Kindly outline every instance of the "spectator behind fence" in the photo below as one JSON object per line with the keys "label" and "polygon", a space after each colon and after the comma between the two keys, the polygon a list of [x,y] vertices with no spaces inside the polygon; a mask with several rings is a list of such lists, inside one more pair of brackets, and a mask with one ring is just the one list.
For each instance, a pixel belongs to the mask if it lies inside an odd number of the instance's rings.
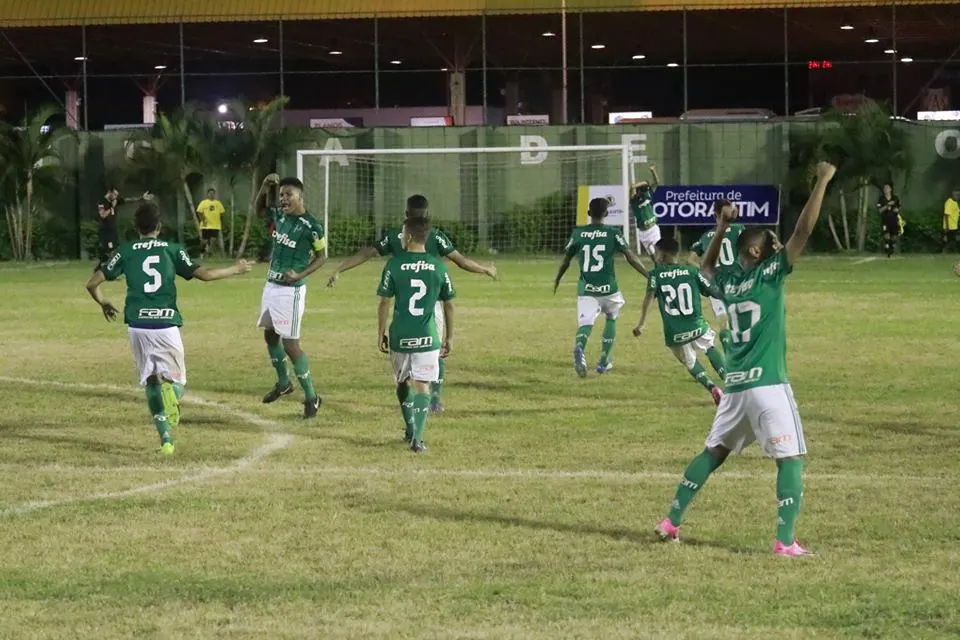
{"label": "spectator behind fence", "polygon": [[893,191],[892,183],[885,183],[882,188],[882,193],[877,203],[877,207],[881,219],[884,249],[889,259],[893,255],[894,249],[903,230],[903,222],[900,215],[901,209],[901,203],[899,198]]}
{"label": "spectator behind fence", "polygon": [[952,193],[951,197],[945,201],[943,215],[941,247],[940,252],[946,252],[948,241],[953,247],[954,252],[957,247],[956,242],[958,226],[958,222],[960,222],[960,190],[955,189]]}

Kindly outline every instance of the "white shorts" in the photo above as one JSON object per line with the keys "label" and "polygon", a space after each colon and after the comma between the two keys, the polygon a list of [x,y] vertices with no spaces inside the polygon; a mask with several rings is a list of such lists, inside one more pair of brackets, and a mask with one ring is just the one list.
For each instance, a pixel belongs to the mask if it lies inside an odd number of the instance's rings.
{"label": "white shorts", "polygon": [[727,314],[726,307],[723,301],[712,297],[709,298],[715,315],[719,317],[720,316],[726,316]]}
{"label": "white shorts", "polygon": [[706,332],[695,340],[679,346],[673,347],[672,348],[680,351],[683,363],[687,369],[691,369],[697,361],[697,350],[704,353],[714,346],[715,334],[713,330],[708,328]]}
{"label": "white shorts", "polygon": [[264,286],[259,317],[257,324],[260,328],[271,329],[280,336],[287,339],[299,339],[306,298],[306,285],[296,287],[279,285],[268,281]]}
{"label": "white shorts", "polygon": [[140,385],[146,385],[148,377],[156,375],[166,380],[186,385],[186,373],[184,349],[178,326],[160,329],[145,329],[128,327],[128,334]]}
{"label": "white shorts", "polygon": [[422,382],[439,382],[439,372],[440,350],[433,351],[412,353],[404,352],[391,352],[391,358],[396,382],[401,383],[409,379]]}
{"label": "white shorts", "polygon": [[658,224],[648,229],[644,230],[636,228],[636,240],[639,252],[641,250],[652,256],[654,253],[656,244],[661,238],[661,233]]}
{"label": "white shorts", "polygon": [[759,442],[767,456],[778,459],[807,454],[802,426],[790,384],[779,384],[757,387],[743,391],[726,393],[720,403],[706,442],[707,447],[722,446],[737,454],[754,441]]}
{"label": "white shorts", "polygon": [[621,292],[601,297],[585,296],[578,296],[577,301],[578,327],[583,326],[592,326],[601,312],[605,314],[608,319],[616,319],[619,315],[621,308],[625,305],[625,300]]}

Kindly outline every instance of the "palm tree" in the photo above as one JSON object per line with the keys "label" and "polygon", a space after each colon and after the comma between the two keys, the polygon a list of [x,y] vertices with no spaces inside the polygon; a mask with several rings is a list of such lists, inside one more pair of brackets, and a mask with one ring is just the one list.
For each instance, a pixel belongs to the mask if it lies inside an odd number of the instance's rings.
{"label": "palm tree", "polygon": [[255,212],[255,199],[262,177],[273,170],[279,160],[299,143],[305,137],[299,130],[275,127],[275,121],[281,110],[288,103],[289,98],[282,96],[275,99],[260,110],[246,108],[238,104],[230,105],[230,111],[241,119],[239,127],[246,142],[242,146],[246,155],[243,163],[249,173],[251,191],[248,212],[243,235],[236,256],[242,256],[246,248]]}
{"label": "palm tree", "polygon": [[228,190],[230,221],[230,233],[228,243],[228,254],[233,255],[236,226],[236,194],[238,185],[244,173],[248,170],[247,163],[249,140],[241,128],[218,127],[213,134],[213,145],[211,151],[211,165],[219,183],[226,186]]}
{"label": "palm tree", "polygon": [[840,189],[840,203],[848,249],[850,244],[848,227],[846,223],[846,193],[857,193],[856,245],[859,252],[864,250],[866,237],[868,213],[872,200],[869,187],[880,188],[883,183],[902,178],[905,183],[909,181],[912,165],[907,132],[898,126],[887,107],[871,100],[863,101],[854,114],[838,111],[830,112],[825,119],[831,126],[825,128],[821,148],[827,156],[840,159],[836,182]]}
{"label": "palm tree", "polygon": [[32,260],[33,221],[44,194],[56,193],[65,177],[62,152],[62,140],[73,136],[73,132],[64,125],[49,122],[63,112],[53,106],[43,106],[31,114],[27,114],[20,127],[14,127],[4,124],[0,125],[0,204],[3,208],[8,227],[14,258],[18,260]]}

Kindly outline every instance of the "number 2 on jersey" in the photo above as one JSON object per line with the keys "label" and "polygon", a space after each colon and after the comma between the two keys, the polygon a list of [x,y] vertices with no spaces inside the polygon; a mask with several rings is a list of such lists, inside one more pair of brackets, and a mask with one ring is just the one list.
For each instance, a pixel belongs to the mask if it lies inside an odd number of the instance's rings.
{"label": "number 2 on jersey", "polygon": [[427,295],[427,287],[426,283],[419,279],[411,279],[410,283],[413,288],[417,289],[410,298],[408,306],[408,310],[411,316],[420,316],[424,315],[424,309],[420,308],[416,306],[419,301]]}
{"label": "number 2 on jersey", "polygon": [[144,292],[149,293],[155,293],[162,287],[162,277],[160,272],[153,267],[160,263],[160,256],[153,255],[146,257],[142,264],[142,269],[145,274],[151,278],[151,281],[144,283]]}
{"label": "number 2 on jersey", "polygon": [[[761,315],[761,307],[753,301],[742,301],[728,306],[728,315],[730,323],[732,343],[746,343],[750,342],[752,328],[759,322]],[[740,319],[740,314],[749,315],[749,323],[741,332]]]}
{"label": "number 2 on jersey", "polygon": [[583,262],[583,272],[598,272],[602,270],[604,265],[604,257],[605,245],[596,245],[592,247],[592,255],[593,263],[591,266],[591,247],[588,245],[584,245],[583,248],[584,257]]}

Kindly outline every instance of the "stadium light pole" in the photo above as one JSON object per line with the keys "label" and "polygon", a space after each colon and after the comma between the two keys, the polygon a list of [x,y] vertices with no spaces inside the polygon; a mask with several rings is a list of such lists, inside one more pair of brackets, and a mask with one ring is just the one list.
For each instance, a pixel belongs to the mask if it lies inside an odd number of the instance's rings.
{"label": "stadium light pole", "polygon": [[374,59],[375,101],[375,109],[379,111],[380,105],[379,65],[379,28],[378,17],[376,14],[373,21],[374,37]]}
{"label": "stadium light pole", "polygon": [[83,127],[84,131],[89,131],[88,120],[88,89],[87,56],[87,36],[86,25],[84,24],[81,29],[82,43],[82,70],[83,112]]}
{"label": "stadium light pole", "polygon": [[580,124],[585,124],[585,81],[584,58],[584,42],[583,31],[584,27],[583,18],[583,11],[579,11],[579,44],[580,78]]}
{"label": "stadium light pole", "polygon": [[567,39],[567,13],[566,9],[567,5],[566,0],[562,0],[561,7],[561,16],[562,64],[562,95],[561,116],[562,124],[567,124],[568,120],[568,62]]}
{"label": "stadium light pole", "polygon": [[[281,97],[285,96],[284,71],[284,56],[283,21],[282,18],[278,20],[278,41],[279,63],[279,71],[280,93]],[[281,101],[280,114],[280,126],[284,127],[284,109],[283,104]]]}
{"label": "stadium light pole", "polygon": [[688,50],[687,27],[687,9],[684,7],[682,14],[682,36],[683,58],[683,110],[685,113],[688,109]]}
{"label": "stadium light pole", "polygon": [[892,3],[891,8],[892,31],[891,46],[894,52],[891,56],[892,72],[892,97],[893,115],[898,117],[898,63],[899,55],[897,51],[897,41],[896,32],[897,28],[896,19],[896,3]]}
{"label": "stadium light pole", "polygon": [[485,11],[481,16],[481,54],[482,76],[482,124],[487,126],[488,94],[487,61],[487,40],[486,17]]}
{"label": "stadium light pole", "polygon": [[179,72],[180,78],[181,100],[181,106],[185,105],[186,101],[185,80],[184,47],[184,25],[182,21],[179,24],[179,54],[180,68]]}
{"label": "stadium light pole", "polygon": [[790,115],[789,98],[789,51],[788,28],[788,8],[784,5],[783,12],[783,31],[784,53],[784,61],[783,65],[784,73],[784,116],[787,117]]}

